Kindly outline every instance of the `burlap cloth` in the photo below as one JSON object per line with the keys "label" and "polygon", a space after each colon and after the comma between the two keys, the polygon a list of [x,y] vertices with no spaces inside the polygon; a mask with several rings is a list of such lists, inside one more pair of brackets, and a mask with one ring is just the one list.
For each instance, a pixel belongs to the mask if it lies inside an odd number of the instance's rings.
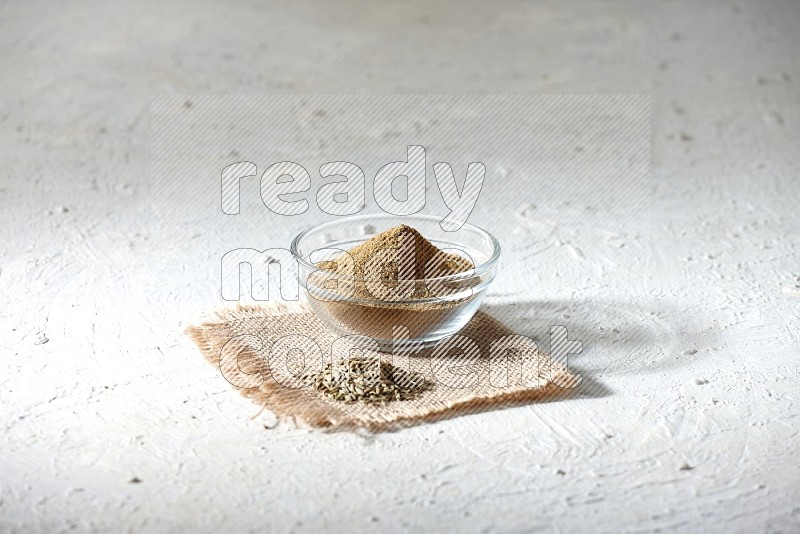
{"label": "burlap cloth", "polygon": [[[353,348],[353,343],[328,329],[305,303],[271,304],[263,306],[243,306],[218,312],[209,322],[187,328],[187,334],[193,339],[208,362],[217,367],[223,376],[247,398],[273,412],[280,420],[293,419],[297,424],[329,429],[367,429],[372,431],[391,430],[403,426],[534,401],[553,400],[569,394],[578,382],[574,375],[536,348],[533,342],[522,336],[516,336],[499,321],[480,311],[449,345],[395,354]],[[348,404],[333,400],[314,390],[299,378],[303,369],[316,369],[324,362],[344,358],[349,354],[378,357],[425,376],[428,386],[416,399],[376,404],[357,403]]]}

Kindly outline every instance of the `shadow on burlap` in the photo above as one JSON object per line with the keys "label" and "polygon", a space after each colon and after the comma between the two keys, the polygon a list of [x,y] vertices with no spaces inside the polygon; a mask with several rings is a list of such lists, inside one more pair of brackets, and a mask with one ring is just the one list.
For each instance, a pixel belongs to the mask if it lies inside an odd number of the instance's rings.
{"label": "shadow on burlap", "polygon": [[[187,333],[196,343],[207,361],[219,369],[224,377],[247,398],[273,412],[281,420],[293,419],[298,425],[335,430],[356,430],[385,431],[446,418],[537,401],[552,401],[570,395],[580,383],[580,378],[538,350],[532,341],[522,336],[517,336],[500,322],[480,310],[449,344],[421,350],[392,355],[374,350],[355,348],[351,339],[341,337],[327,328],[304,303],[258,305],[220,311],[209,322],[187,328]],[[344,358],[358,353],[368,357],[378,357],[402,368],[422,374],[429,386],[414,399],[376,404],[342,402],[333,400],[312,388],[299,378],[303,369],[319,369],[323,362]]]}

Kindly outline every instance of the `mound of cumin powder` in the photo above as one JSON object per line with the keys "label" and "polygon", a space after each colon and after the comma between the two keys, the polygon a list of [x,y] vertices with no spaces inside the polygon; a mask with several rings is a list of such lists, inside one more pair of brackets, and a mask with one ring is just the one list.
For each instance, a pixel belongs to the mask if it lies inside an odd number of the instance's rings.
{"label": "mound of cumin powder", "polygon": [[[436,279],[466,272],[473,268],[473,263],[467,258],[441,250],[408,225],[400,225],[382,232],[331,261],[319,263],[319,287],[329,288],[331,280],[335,280],[334,295],[339,294],[344,298],[320,301],[320,308],[345,332],[369,336],[380,342],[392,339],[394,325],[408,328],[409,339],[419,338],[447,323],[457,311],[475,296],[468,294],[461,298],[448,297],[477,282],[468,278],[457,281],[444,281]],[[313,275],[308,284],[315,285]]]}

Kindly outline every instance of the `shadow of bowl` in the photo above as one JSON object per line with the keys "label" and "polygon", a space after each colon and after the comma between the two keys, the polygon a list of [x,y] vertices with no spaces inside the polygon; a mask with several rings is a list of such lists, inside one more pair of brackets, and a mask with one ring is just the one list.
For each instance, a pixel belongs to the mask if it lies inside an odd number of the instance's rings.
{"label": "shadow of bowl", "polygon": [[[496,297],[485,303],[482,309],[507,325],[517,333],[534,339],[543,351],[550,352],[550,334],[552,326],[560,325],[567,328],[568,340],[582,341],[582,351],[569,356],[568,364],[573,368],[578,364],[584,372],[596,379],[603,376],[663,373],[680,368],[703,356],[695,350],[684,350],[684,333],[693,331],[692,318],[671,310],[663,302],[648,302],[624,303],[598,299],[574,299],[513,302],[498,302]],[[703,332],[704,341],[712,345],[716,337],[716,332]]]}

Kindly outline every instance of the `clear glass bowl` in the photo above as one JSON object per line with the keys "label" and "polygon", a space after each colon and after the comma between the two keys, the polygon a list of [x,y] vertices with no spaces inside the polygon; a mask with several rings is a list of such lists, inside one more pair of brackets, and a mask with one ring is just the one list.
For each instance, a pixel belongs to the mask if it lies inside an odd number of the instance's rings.
{"label": "clear glass bowl", "polygon": [[[439,226],[441,218],[429,216],[364,215],[342,218],[316,226],[299,234],[291,243],[291,252],[298,262],[300,283],[306,298],[317,315],[333,330],[341,335],[358,336],[362,344],[385,351],[407,347],[431,346],[440,340],[456,333],[465,326],[479,308],[487,288],[495,277],[500,253],[500,244],[490,233],[474,225],[466,224],[456,232],[446,232]],[[386,284],[387,280],[370,280],[363,277],[350,277],[323,269],[325,264],[383,231],[402,224],[413,227],[437,248],[470,259],[475,269],[447,276],[410,280],[400,280],[394,283],[418,288],[424,283],[424,296],[385,297],[375,298],[380,291],[363,292],[364,287],[377,287],[373,284]],[[419,295],[419,291],[392,290],[390,294]]]}

